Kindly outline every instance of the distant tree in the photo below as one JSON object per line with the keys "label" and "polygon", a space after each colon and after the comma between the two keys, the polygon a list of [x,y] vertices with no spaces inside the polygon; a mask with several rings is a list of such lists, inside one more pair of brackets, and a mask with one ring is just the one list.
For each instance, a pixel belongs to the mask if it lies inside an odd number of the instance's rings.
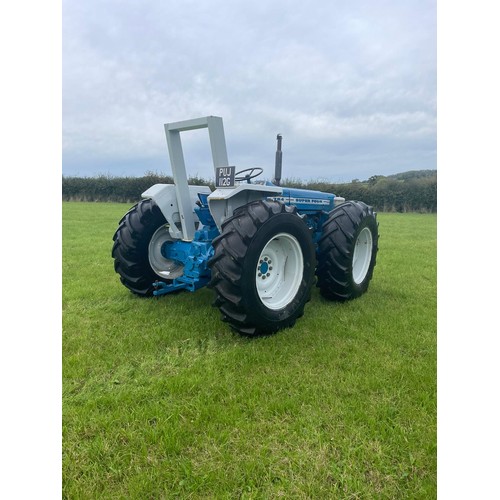
{"label": "distant tree", "polygon": [[385,178],[385,176],[381,175],[373,175],[375,176],[371,176],[368,180],[368,184],[372,186],[376,184],[379,180]]}

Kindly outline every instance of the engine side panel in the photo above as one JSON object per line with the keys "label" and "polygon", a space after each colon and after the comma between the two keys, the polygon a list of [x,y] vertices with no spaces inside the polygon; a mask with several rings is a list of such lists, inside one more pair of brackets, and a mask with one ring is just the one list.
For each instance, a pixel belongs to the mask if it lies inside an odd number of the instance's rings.
{"label": "engine side panel", "polygon": [[283,202],[288,205],[292,205],[296,206],[299,213],[310,214],[324,211],[328,212],[334,209],[334,205],[335,195],[330,193],[326,193],[318,191],[290,188],[284,187],[282,195],[273,198],[274,200]]}

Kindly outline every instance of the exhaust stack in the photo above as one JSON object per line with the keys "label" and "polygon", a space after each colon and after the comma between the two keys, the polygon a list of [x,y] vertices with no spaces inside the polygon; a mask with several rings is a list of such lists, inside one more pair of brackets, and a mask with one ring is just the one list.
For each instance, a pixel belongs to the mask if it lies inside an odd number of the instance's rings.
{"label": "exhaust stack", "polygon": [[282,142],[282,135],[278,133],[277,138],[277,148],[275,162],[275,178],[273,179],[273,183],[278,186],[280,186],[281,177],[282,173],[282,152],[281,148]]}

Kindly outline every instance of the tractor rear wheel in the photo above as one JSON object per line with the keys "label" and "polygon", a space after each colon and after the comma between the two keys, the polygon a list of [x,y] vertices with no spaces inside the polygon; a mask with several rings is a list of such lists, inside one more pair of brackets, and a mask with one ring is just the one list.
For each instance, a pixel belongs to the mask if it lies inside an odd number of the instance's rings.
{"label": "tractor rear wheel", "polygon": [[209,286],[215,290],[217,296],[214,306],[218,306],[222,314],[222,319],[230,324],[232,328],[248,336],[272,333],[284,328],[293,326],[297,318],[303,315],[304,306],[310,298],[311,287],[314,279],[315,259],[315,251],[310,231],[305,223],[298,215],[295,208],[276,201],[258,200],[237,209],[232,216],[223,223],[221,235],[213,240],[214,254],[209,263],[212,273],[212,278]]}
{"label": "tractor rear wheel", "polygon": [[168,282],[183,274],[183,266],[178,262],[165,258],[162,254],[162,247],[164,243],[172,241],[166,220],[156,203],[150,199],[145,199],[130,209],[120,221],[119,226],[113,237],[114,243],[112,250],[115,271],[119,274],[122,284],[135,294],[142,296],[152,296],[154,291],[153,282],[157,280]]}
{"label": "tractor rear wheel", "polygon": [[330,214],[328,219],[323,225],[323,233],[318,245],[318,265],[316,273],[318,277],[317,285],[320,289],[321,294],[328,299],[343,301],[356,298],[366,292],[374,270],[378,248],[378,224],[372,208],[362,202],[354,201],[348,201],[335,208]]}

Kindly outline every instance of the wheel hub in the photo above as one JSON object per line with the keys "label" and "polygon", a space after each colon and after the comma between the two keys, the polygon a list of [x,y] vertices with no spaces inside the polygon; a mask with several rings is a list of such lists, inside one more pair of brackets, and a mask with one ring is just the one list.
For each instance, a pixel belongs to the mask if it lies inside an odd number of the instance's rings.
{"label": "wheel hub", "polygon": [[373,241],[372,234],[369,228],[365,227],[361,231],[355,243],[352,266],[352,273],[354,282],[359,285],[365,278],[368,272],[370,265],[372,255]]}
{"label": "wheel hub", "polygon": [[258,277],[265,279],[267,278],[272,274],[269,272],[273,270],[272,263],[271,259],[267,256],[264,256],[264,258],[259,260],[258,273]]}
{"label": "wheel hub", "polygon": [[163,246],[173,242],[173,239],[170,234],[167,225],[164,225],[155,232],[149,244],[148,252],[149,262],[154,272],[165,279],[172,280],[181,276],[184,274],[184,265],[176,260],[170,259],[165,257],[162,251]]}
{"label": "wheel hub", "polygon": [[266,307],[273,310],[277,310],[285,307],[293,300],[299,289],[303,274],[304,267],[302,251],[299,243],[295,237],[286,233],[280,233],[272,238],[265,246],[258,260],[256,270],[256,280],[257,292],[260,299]]}

